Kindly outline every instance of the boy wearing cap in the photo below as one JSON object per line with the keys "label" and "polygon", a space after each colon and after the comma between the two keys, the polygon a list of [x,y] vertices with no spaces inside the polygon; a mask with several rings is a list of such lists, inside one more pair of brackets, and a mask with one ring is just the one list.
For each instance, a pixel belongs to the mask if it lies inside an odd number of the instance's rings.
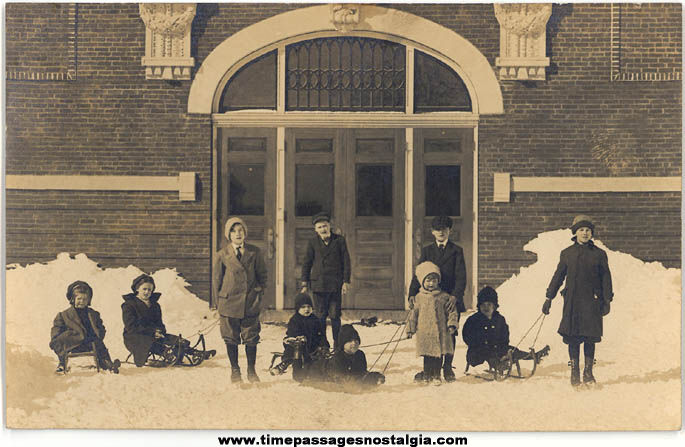
{"label": "boy wearing cap", "polygon": [[259,319],[263,292],[267,282],[267,269],[259,248],[245,242],[247,237],[247,227],[241,218],[229,218],[225,226],[225,235],[229,243],[216,254],[213,271],[212,294],[212,306],[218,308],[221,335],[225,342],[232,371],[231,382],[243,382],[238,361],[238,345],[242,342],[245,346],[248,367],[247,377],[250,382],[259,382],[255,367],[257,346],[261,327]]}
{"label": "boy wearing cap", "polygon": [[[449,240],[450,233],[452,226],[452,220],[447,216],[437,216],[432,220],[431,227],[435,242],[423,247],[418,264],[428,261],[433,263],[439,267],[441,276],[440,289],[455,298],[458,321],[461,313],[466,311],[463,299],[466,283],[466,270],[463,252],[461,247]],[[451,382],[456,379],[452,368],[453,355],[445,355],[442,367],[445,380]],[[409,298],[410,308],[414,306],[415,297],[421,286],[415,274],[409,289]],[[456,333],[451,335],[453,346],[456,342]]]}
{"label": "boy wearing cap", "polygon": [[116,374],[121,362],[116,358],[113,362],[104,343],[104,339],[106,331],[99,313],[90,307],[93,291],[89,284],[83,281],[76,281],[68,286],[66,296],[70,304],[69,308],[57,314],[54,319],[51,334],[50,348],[56,353],[59,361],[56,373],[65,373],[65,358],[68,352],[86,352],[91,350],[91,343],[95,344],[97,358],[100,368],[111,371]]}
{"label": "boy wearing cap", "polygon": [[558,266],[547,289],[542,311],[545,315],[549,314],[552,301],[566,278],[566,284],[561,293],[564,299],[562,317],[558,331],[568,346],[571,370],[571,384],[575,387],[580,385],[580,369],[579,362],[580,344],[584,345],[584,353],[585,361],[583,375],[583,383],[590,385],[596,383],[592,370],[594,361],[595,344],[601,341],[603,333],[603,317],[609,313],[613,294],[612,281],[606,252],[594,245],[592,238],[594,234],[594,225],[588,216],[579,215],[574,218],[571,228],[574,244],[562,250]]}
{"label": "boy wearing cap", "polygon": [[301,293],[313,292],[314,313],[320,318],[324,336],[324,344],[329,345],[325,334],[327,317],[330,317],[335,350],[338,348],[338,335],[341,325],[341,308],[342,294],[346,294],[350,286],[351,268],[350,259],[345,239],[344,237],[331,232],[330,217],[327,213],[319,213],[313,217],[312,222],[316,236],[309,240],[302,268],[301,281]]}

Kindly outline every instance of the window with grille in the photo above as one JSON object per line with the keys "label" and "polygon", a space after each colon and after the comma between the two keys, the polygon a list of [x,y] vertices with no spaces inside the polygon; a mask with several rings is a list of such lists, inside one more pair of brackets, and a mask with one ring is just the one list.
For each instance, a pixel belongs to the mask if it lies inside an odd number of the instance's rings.
{"label": "window with grille", "polygon": [[396,43],[377,39],[350,36],[346,37],[322,38],[295,43],[286,47],[286,110],[313,111],[405,111],[405,46]]}

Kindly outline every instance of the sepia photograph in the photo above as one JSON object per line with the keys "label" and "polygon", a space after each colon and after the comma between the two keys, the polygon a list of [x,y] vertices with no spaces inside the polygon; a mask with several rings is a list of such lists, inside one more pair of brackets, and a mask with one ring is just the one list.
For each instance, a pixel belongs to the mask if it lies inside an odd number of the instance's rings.
{"label": "sepia photograph", "polygon": [[[553,432],[567,432],[574,444],[585,442],[575,432],[657,432],[671,442],[682,428],[682,2],[609,3],[395,2],[377,3],[225,2],[216,3],[12,2],[3,3],[3,327],[4,429],[19,438],[34,430],[57,429],[77,446],[97,442],[99,430],[156,430],[160,437],[141,445],[188,445],[187,430],[205,430],[203,445],[239,445],[250,440],[220,439],[240,432],[262,446],[289,443],[277,437],[300,432],[296,444],[430,445],[477,445],[479,433],[507,432],[526,445]],[[481,439],[480,444],[511,442],[496,437]]]}

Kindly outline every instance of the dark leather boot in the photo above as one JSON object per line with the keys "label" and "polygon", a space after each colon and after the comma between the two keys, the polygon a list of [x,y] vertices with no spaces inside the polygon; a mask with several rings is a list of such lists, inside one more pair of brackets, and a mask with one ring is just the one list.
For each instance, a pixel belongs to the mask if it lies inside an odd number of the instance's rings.
{"label": "dark leather boot", "polygon": [[227,352],[231,366],[231,383],[238,383],[242,382],[241,371],[238,362],[238,346],[234,344],[226,344]]}
{"label": "dark leather boot", "polygon": [[245,345],[245,349],[247,360],[247,375],[248,381],[252,383],[256,383],[261,382],[256,372],[255,366],[256,362],[257,345]]}
{"label": "dark leather boot", "polygon": [[586,384],[591,385],[596,384],[596,381],[593,375],[593,369],[594,359],[586,359],[583,374],[583,383]]}
{"label": "dark leather boot", "polygon": [[444,362],[442,366],[443,371],[443,375],[446,382],[453,382],[457,379],[453,371],[452,364],[454,355],[450,354],[446,354],[444,357]]}
{"label": "dark leather boot", "polygon": [[579,365],[578,361],[572,360],[570,360],[568,364],[571,368],[571,385],[575,387],[579,386],[581,382],[580,379],[580,372]]}

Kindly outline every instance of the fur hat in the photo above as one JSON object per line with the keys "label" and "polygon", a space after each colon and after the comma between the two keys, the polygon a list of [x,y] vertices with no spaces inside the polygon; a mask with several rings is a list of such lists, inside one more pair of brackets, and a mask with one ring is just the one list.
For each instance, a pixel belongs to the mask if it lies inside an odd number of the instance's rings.
{"label": "fur hat", "polygon": [[582,227],[590,228],[594,235],[594,225],[591,221],[590,217],[586,215],[577,215],[573,220],[571,228],[573,234],[575,234],[578,229]]}
{"label": "fur hat", "polygon": [[431,223],[431,228],[434,230],[451,229],[453,224],[452,220],[450,217],[442,215],[443,216],[438,216],[434,217]]}
{"label": "fur hat", "polygon": [[85,293],[88,297],[88,305],[90,305],[92,298],[93,292],[91,286],[87,282],[78,280],[70,284],[67,289],[66,296],[70,304],[74,304],[75,294],[77,292]]}
{"label": "fur hat", "polygon": [[316,225],[318,222],[325,221],[330,223],[330,217],[329,213],[325,212],[321,212],[319,213],[318,213],[312,217],[312,225]]}
{"label": "fur hat", "polygon": [[230,231],[232,227],[236,224],[241,224],[244,230],[245,235],[245,239],[247,239],[248,233],[248,229],[244,221],[241,219],[237,217],[231,217],[233,218],[228,219],[225,226],[225,235],[226,239],[230,242],[231,241],[230,236]]}
{"label": "fur hat", "polygon": [[477,296],[477,304],[479,307],[482,303],[489,302],[493,303],[498,308],[498,295],[495,289],[489,286],[484,286],[479,292]]}
{"label": "fur hat", "polygon": [[428,275],[432,273],[436,273],[440,279],[441,276],[439,267],[435,264],[429,261],[425,261],[416,267],[416,276],[419,282],[422,287],[425,279]]}
{"label": "fur hat", "polygon": [[153,291],[156,287],[156,286],[153,278],[149,275],[145,274],[141,274],[133,280],[131,287],[131,288],[133,292],[137,292],[139,287],[143,284],[146,283],[151,283],[153,286]]}
{"label": "fur hat", "polygon": [[346,343],[350,341],[355,340],[360,344],[361,344],[360,336],[354,327],[350,324],[346,324],[341,326],[338,337],[338,346],[343,347]]}
{"label": "fur hat", "polygon": [[302,306],[307,305],[313,306],[312,300],[310,296],[308,294],[302,293],[298,293],[295,298],[295,305],[294,303],[295,312],[297,313]]}

